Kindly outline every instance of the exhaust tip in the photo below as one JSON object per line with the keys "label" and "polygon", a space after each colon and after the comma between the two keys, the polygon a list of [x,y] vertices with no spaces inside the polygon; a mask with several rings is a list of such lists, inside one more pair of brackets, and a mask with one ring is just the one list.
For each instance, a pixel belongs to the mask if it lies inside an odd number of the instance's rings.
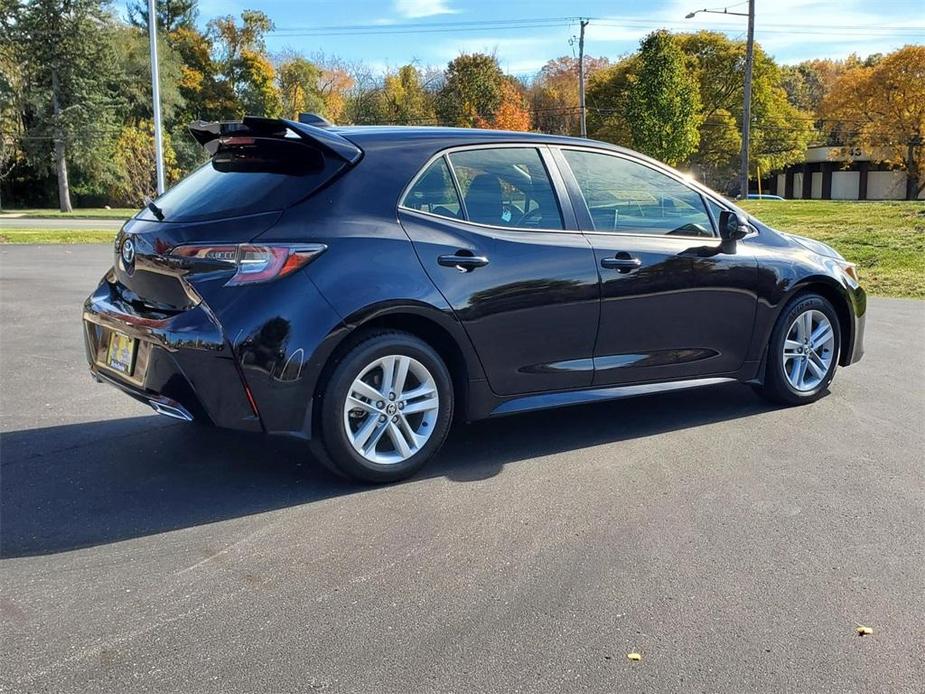
{"label": "exhaust tip", "polygon": [[162,400],[155,400],[151,399],[149,403],[156,413],[176,419],[189,422],[193,421],[192,415],[183,407],[174,401],[166,402]]}

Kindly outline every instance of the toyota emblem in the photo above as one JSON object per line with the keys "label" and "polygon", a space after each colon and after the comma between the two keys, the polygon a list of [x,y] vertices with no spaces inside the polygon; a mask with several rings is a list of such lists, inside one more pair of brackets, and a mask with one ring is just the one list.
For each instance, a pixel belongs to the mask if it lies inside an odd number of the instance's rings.
{"label": "toyota emblem", "polygon": [[135,257],[135,247],[132,239],[128,238],[123,242],[121,250],[121,256],[126,267],[130,267],[134,263]]}

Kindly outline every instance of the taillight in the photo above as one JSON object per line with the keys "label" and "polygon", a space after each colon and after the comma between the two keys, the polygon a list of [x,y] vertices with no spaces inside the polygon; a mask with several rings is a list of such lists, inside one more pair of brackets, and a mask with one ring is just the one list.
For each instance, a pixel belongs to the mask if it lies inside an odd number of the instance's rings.
{"label": "taillight", "polygon": [[184,258],[192,262],[201,261],[204,265],[221,266],[235,269],[235,273],[225,285],[228,286],[271,281],[291,274],[308,264],[326,249],[325,244],[305,244],[295,245],[273,244],[258,245],[252,244],[220,245],[198,244],[175,247],[170,253],[171,257]]}

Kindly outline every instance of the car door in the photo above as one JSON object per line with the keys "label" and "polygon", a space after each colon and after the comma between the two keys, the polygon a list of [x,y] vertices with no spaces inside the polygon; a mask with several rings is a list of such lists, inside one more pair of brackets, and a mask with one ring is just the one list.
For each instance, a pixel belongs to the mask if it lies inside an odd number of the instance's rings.
{"label": "car door", "polygon": [[492,145],[453,150],[432,160],[410,185],[399,208],[399,216],[428,275],[447,300],[462,323],[478,353],[493,392],[504,395],[590,386],[593,378],[592,354],[599,315],[599,279],[590,242],[578,230],[557,170],[543,146]]}
{"label": "car door", "polygon": [[640,159],[606,151],[563,148],[554,153],[573,198],[573,204],[579,224],[591,240],[601,281],[601,320],[594,352],[595,385],[632,383],[690,378],[732,372],[742,367],[749,346],[756,310],[757,261],[746,242],[721,243],[704,195],[683,181],[681,176]]}

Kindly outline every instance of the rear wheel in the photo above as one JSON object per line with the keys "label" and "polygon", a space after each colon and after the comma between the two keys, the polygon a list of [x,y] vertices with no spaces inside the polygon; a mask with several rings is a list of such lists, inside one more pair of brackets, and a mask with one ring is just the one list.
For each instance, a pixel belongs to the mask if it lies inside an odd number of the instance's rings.
{"label": "rear wheel", "polygon": [[828,300],[818,294],[804,294],[793,299],[782,312],[774,329],[769,344],[764,384],[756,388],[759,393],[777,403],[792,405],[813,402],[823,395],[834,376],[838,361],[840,342],[840,328],[836,312]]}
{"label": "rear wheel", "polygon": [[453,412],[453,390],[450,375],[440,356],[427,343],[412,335],[400,332],[374,334],[354,347],[340,361],[324,391],[321,407],[323,444],[330,461],[337,470],[355,479],[372,482],[390,482],[409,477],[428,461],[442,445],[448,432]]}

